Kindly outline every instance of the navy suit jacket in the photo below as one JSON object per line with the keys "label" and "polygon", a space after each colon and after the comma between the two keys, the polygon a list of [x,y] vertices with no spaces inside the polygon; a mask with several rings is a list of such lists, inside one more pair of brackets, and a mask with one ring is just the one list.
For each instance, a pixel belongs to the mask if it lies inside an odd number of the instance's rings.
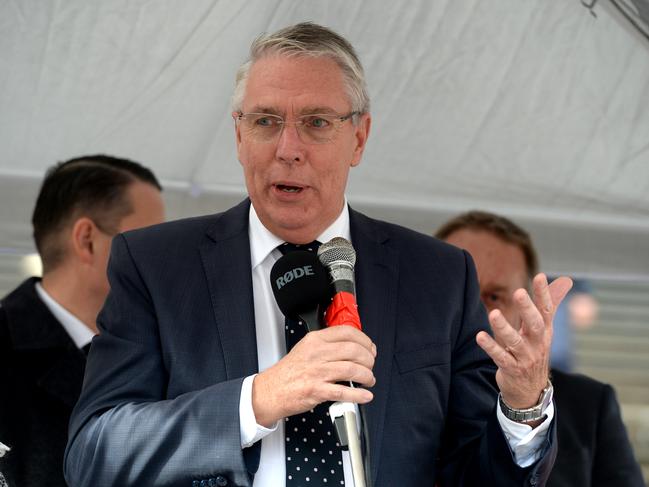
{"label": "navy suit jacket", "polygon": [[61,487],[66,485],[63,475],[63,455],[66,444],[69,418],[81,390],[86,356],[76,346],[65,330],[36,293],[35,284],[38,278],[29,278],[2,300],[0,310],[0,441],[13,448],[0,461],[0,469],[3,473],[9,486],[29,487],[44,486]]}
{"label": "navy suit jacket", "polygon": [[[167,486],[250,485],[259,462],[259,444],[241,451],[239,427],[239,397],[243,378],[257,372],[257,361],[248,228],[248,199],[225,213],[167,223],[115,237],[109,268],[111,292],[98,320],[100,334],[93,341],[80,400],[72,416],[66,459],[66,477],[72,486]],[[474,342],[477,331],[488,327],[471,261],[465,252],[418,233],[368,218],[350,209],[351,237],[358,256],[356,267],[357,296],[363,328],[377,346],[375,399],[365,408],[374,487],[417,487],[439,485],[537,485],[546,479],[556,451],[552,441],[546,442],[544,458],[526,470],[516,466],[496,418],[495,366]]]}
{"label": "navy suit jacket", "polygon": [[557,433],[559,452],[547,485],[551,487],[645,487],[640,466],[634,457],[633,450],[625,429],[613,388],[608,385],[582,375],[565,373],[557,370],[552,370],[552,377],[558,413],[557,420]]}

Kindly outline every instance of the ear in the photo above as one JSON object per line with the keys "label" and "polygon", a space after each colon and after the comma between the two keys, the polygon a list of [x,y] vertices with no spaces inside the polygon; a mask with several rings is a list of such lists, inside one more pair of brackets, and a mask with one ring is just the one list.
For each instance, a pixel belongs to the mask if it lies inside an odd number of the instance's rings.
{"label": "ear", "polygon": [[356,145],[351,163],[351,167],[354,167],[360,164],[361,160],[369,135],[371,124],[371,117],[369,113],[360,115],[360,119],[355,128],[355,137]]}
{"label": "ear", "polygon": [[71,240],[70,244],[72,253],[76,256],[76,258],[85,264],[91,264],[96,252],[95,243],[99,230],[91,219],[87,217],[81,217],[75,221],[70,232]]}
{"label": "ear", "polygon": [[[234,121],[236,146],[237,148],[237,155],[239,156],[240,152],[241,140],[241,131],[240,124],[236,122],[238,117],[240,113],[235,111],[231,113]],[[240,161],[240,159],[242,158],[238,157]]]}

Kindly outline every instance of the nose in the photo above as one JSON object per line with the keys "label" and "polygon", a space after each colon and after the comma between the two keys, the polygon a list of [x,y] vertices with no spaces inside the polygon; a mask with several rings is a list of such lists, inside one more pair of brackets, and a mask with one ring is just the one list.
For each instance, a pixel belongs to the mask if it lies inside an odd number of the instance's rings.
{"label": "nose", "polygon": [[281,161],[290,164],[304,162],[305,158],[305,144],[301,141],[296,124],[291,123],[283,126],[277,142],[276,157]]}

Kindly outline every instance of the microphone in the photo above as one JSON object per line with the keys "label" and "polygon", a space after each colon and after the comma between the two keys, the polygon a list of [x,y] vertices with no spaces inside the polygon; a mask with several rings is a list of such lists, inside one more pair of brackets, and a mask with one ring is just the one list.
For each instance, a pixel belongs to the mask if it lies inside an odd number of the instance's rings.
{"label": "microphone", "polygon": [[[356,262],[356,253],[351,243],[342,237],[335,237],[328,242],[321,245],[318,250],[318,257],[323,266],[328,270],[330,284],[334,291],[333,297],[329,306],[325,311],[324,318],[326,326],[334,326],[349,325],[361,330],[361,324],[355,294],[354,266]],[[329,413],[337,433],[339,441],[343,448],[349,450],[353,477],[355,486],[364,487],[371,484],[371,480],[366,474],[370,473],[369,462],[369,451],[363,459],[358,426],[356,405],[352,403],[336,402],[330,406]],[[362,427],[368,447],[367,429]],[[349,386],[354,387],[352,382]]]}
{"label": "microphone", "polygon": [[330,295],[327,272],[316,255],[312,252],[306,251],[295,251],[286,254],[276,261],[270,273],[270,281],[274,296],[281,311],[286,317],[297,321],[301,320],[305,322],[308,331],[314,331],[322,328],[322,311]]}
{"label": "microphone", "polygon": [[328,269],[331,283],[334,293],[331,303],[325,313],[325,321],[327,326],[350,325],[362,330],[355,295],[354,265],[356,261],[356,254],[351,242],[341,237],[335,237],[328,242],[322,244],[318,250],[318,257],[323,265]]}

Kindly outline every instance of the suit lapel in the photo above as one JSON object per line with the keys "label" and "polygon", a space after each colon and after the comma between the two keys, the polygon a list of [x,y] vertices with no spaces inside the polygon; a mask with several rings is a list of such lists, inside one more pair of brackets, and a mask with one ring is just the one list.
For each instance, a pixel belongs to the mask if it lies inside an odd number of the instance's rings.
{"label": "suit lapel", "polygon": [[258,371],[255,324],[248,229],[248,214],[250,201],[246,200],[220,216],[213,226],[207,232],[208,239],[200,249],[211,299],[215,319],[221,342],[227,377],[232,379],[249,375]]}
{"label": "suit lapel", "polygon": [[364,332],[375,342],[378,351],[374,369],[376,384],[373,390],[375,399],[363,409],[369,433],[370,455],[372,459],[372,478],[376,479],[380,454],[393,358],[397,308],[398,254],[386,245],[388,237],[374,221],[350,209],[350,223],[352,240],[357,254],[355,273],[359,311]]}

